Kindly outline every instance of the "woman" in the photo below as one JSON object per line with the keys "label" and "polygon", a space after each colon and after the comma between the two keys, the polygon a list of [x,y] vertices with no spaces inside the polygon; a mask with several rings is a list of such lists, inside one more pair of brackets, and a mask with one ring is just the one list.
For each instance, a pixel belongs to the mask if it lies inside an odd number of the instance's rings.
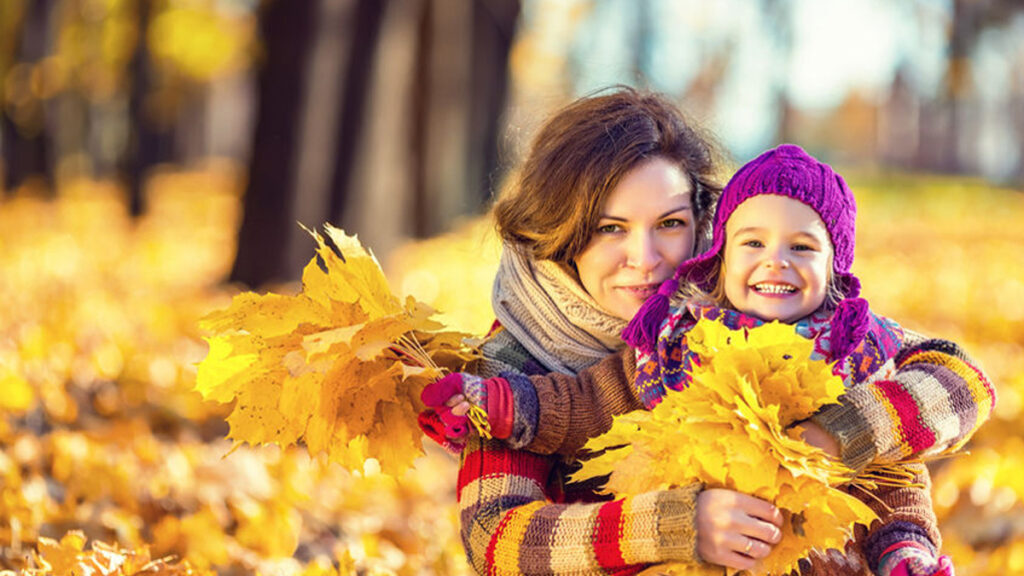
{"label": "woman", "polygon": [[[505,247],[491,300],[500,325],[484,344],[480,376],[558,372],[573,374],[622,348],[619,333],[643,302],[707,236],[711,208],[718,193],[716,157],[708,141],[686,124],[676,109],[661,97],[624,88],[577,101],[555,115],[540,131],[511,191],[494,208]],[[508,447],[545,444],[545,438],[532,438],[519,422],[509,422],[508,443],[470,438],[463,452],[458,487],[463,536],[469,560],[478,572],[575,573],[636,572],[651,564],[669,561],[704,562],[746,569],[768,554],[779,537],[780,513],[769,503],[735,492],[686,486],[605,503],[588,486],[563,486],[562,480],[573,469],[574,461]],[[885,494],[875,508],[890,520],[932,508],[926,489],[897,489]],[[863,530],[847,557],[820,558],[816,573],[867,573],[859,547],[874,544]],[[514,414],[536,409],[537,401],[525,387],[513,387]],[[608,364],[614,372],[632,373],[634,356],[630,350]],[[937,544],[933,513],[928,537]],[[809,430],[821,438],[832,439],[820,430]]]}

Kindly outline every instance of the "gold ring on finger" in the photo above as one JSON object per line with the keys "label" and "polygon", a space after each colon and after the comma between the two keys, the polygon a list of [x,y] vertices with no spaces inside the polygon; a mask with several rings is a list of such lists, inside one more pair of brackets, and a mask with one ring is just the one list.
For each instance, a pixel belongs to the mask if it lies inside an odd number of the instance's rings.
{"label": "gold ring on finger", "polygon": [[746,546],[745,546],[744,550],[744,554],[750,555],[749,554],[752,549],[754,543],[752,538],[747,538]]}

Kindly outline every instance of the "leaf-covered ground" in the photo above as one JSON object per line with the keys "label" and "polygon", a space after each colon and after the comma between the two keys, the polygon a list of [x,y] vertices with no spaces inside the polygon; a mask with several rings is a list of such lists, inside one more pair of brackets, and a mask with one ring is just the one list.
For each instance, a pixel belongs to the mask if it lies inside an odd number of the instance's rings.
{"label": "leaf-covered ground", "polygon": [[[458,537],[454,501],[455,461],[431,449],[413,471],[396,480],[371,463],[359,474],[310,459],[302,449],[240,448],[231,453],[224,420],[228,407],[206,403],[193,391],[196,364],[206,353],[197,322],[207,312],[227,305],[235,291],[221,285],[231,263],[239,209],[238,180],[232,170],[216,167],[198,172],[164,174],[150,185],[150,212],[136,224],[127,217],[119,190],[88,181],[58,189],[58,201],[7,197],[0,204],[0,514],[0,569],[48,574],[79,562],[97,574],[123,574],[148,564],[153,573],[292,574],[467,574]],[[935,500],[949,551],[964,574],[1002,574],[1024,572],[1024,478],[1016,471],[1024,456],[1024,346],[1024,195],[973,181],[932,177],[872,176],[852,179],[860,204],[856,271],[874,308],[919,331],[958,340],[980,359],[1000,392],[996,415],[979,433],[968,454],[933,463]],[[409,292],[441,309],[452,327],[479,333],[489,326],[489,285],[499,251],[485,223],[469,223],[452,235],[409,246],[384,259],[395,293]]]}

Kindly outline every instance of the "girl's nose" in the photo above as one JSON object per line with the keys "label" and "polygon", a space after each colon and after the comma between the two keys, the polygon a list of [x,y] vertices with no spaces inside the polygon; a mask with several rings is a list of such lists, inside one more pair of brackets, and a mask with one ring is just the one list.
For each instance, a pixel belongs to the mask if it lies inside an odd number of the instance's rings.
{"label": "girl's nose", "polygon": [[790,267],[790,263],[785,254],[778,250],[775,250],[766,255],[765,263],[766,267],[774,269],[785,269]]}

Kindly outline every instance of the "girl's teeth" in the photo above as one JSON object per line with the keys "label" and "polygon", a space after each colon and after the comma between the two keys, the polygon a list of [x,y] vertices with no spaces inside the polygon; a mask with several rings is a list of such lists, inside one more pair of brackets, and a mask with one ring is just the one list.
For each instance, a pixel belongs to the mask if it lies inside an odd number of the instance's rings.
{"label": "girl's teeth", "polygon": [[780,294],[791,293],[796,291],[795,287],[770,284],[759,284],[754,287],[759,292],[774,294]]}

